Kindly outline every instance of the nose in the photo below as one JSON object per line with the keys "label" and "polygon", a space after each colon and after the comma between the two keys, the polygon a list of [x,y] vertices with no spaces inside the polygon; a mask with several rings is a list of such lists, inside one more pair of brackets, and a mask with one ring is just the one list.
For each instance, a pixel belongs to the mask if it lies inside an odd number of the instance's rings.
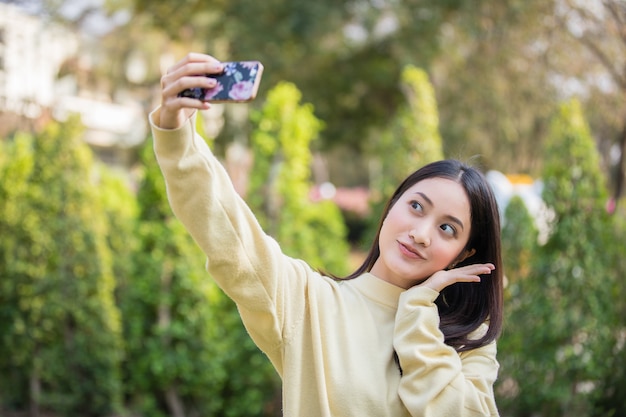
{"label": "nose", "polygon": [[426,247],[430,246],[431,241],[430,236],[428,232],[429,228],[425,225],[417,225],[412,228],[409,232],[409,236],[415,243]]}

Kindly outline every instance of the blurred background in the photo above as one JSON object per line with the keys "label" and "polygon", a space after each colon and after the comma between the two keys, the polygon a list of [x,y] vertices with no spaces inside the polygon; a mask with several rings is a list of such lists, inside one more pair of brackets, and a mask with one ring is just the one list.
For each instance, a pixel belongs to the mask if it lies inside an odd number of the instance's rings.
{"label": "blurred background", "polygon": [[160,76],[189,51],[206,52],[222,60],[261,60],[266,67],[257,100],[249,104],[219,104],[201,115],[197,126],[228,170],[237,189],[287,253],[337,275],[347,274],[358,264],[374,233],[382,205],[404,175],[435,159],[456,157],[484,169],[497,195],[502,215],[506,283],[505,328],[499,343],[500,376],[494,390],[503,417],[626,416],[626,211],[624,199],[626,136],[626,2],[622,0],[240,0],[220,1],[74,0],[0,1],[0,415],[8,417],[113,416],[280,416],[280,382],[269,363],[248,338],[232,302],[222,294],[204,270],[204,258],[169,210],[162,179],[152,153],[147,114],[159,104]]}

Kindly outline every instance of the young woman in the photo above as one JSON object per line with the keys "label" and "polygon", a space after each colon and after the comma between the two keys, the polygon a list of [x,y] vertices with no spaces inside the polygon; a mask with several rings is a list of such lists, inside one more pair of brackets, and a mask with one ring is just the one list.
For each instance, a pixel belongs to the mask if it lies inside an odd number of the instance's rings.
{"label": "young woman", "polygon": [[195,111],[209,108],[209,104],[176,95],[182,90],[195,87],[211,88],[212,79],[196,75],[221,72],[221,63],[209,55],[189,54],[162,77],[162,104],[150,115],[155,151],[165,179],[172,208],[207,256],[207,269],[223,290],[236,302],[246,328],[257,345],[268,356],[283,380],[283,415],[295,417],[432,416],[498,416],[492,388],[497,376],[496,341],[502,323],[502,271],[500,255],[500,228],[496,202],[482,174],[456,161],[442,161],[427,165],[409,176],[392,196],[382,216],[379,230],[364,264],[345,280],[324,276],[311,269],[304,261],[284,256],[278,243],[262,231],[254,215],[235,191],[224,169],[194,129]]}

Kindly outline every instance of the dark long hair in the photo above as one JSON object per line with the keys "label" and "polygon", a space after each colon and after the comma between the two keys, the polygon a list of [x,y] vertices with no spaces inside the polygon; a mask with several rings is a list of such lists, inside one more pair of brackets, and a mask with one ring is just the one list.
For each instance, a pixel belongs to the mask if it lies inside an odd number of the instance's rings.
{"label": "dark long hair", "polygon": [[[352,279],[370,271],[380,254],[379,239],[382,224],[390,210],[404,192],[418,182],[430,178],[446,178],[457,182],[463,187],[469,200],[471,213],[471,230],[466,249],[475,249],[474,254],[456,265],[457,267],[477,263],[493,263],[496,269],[490,274],[482,275],[480,283],[456,283],[443,289],[435,302],[438,307],[440,319],[440,328],[445,338],[445,343],[453,347],[458,351],[465,351],[486,345],[498,337],[502,327],[503,305],[503,269],[501,255],[500,219],[497,204],[491,188],[483,174],[479,170],[456,160],[443,160],[428,164],[409,175],[398,187],[387,203],[380,219],[376,235],[369,251],[362,265],[345,279]],[[488,330],[477,338],[469,338],[470,333],[477,329],[483,323],[488,323]]]}

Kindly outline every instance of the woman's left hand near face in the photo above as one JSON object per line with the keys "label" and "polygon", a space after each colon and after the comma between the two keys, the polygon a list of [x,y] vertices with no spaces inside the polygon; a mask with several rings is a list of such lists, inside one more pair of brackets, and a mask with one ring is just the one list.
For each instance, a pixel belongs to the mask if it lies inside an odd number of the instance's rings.
{"label": "woman's left hand near face", "polygon": [[481,279],[479,275],[484,274],[490,274],[495,268],[494,264],[488,263],[484,264],[473,264],[447,270],[440,270],[418,285],[428,287],[436,291],[440,292],[448,286],[458,282],[480,282]]}

